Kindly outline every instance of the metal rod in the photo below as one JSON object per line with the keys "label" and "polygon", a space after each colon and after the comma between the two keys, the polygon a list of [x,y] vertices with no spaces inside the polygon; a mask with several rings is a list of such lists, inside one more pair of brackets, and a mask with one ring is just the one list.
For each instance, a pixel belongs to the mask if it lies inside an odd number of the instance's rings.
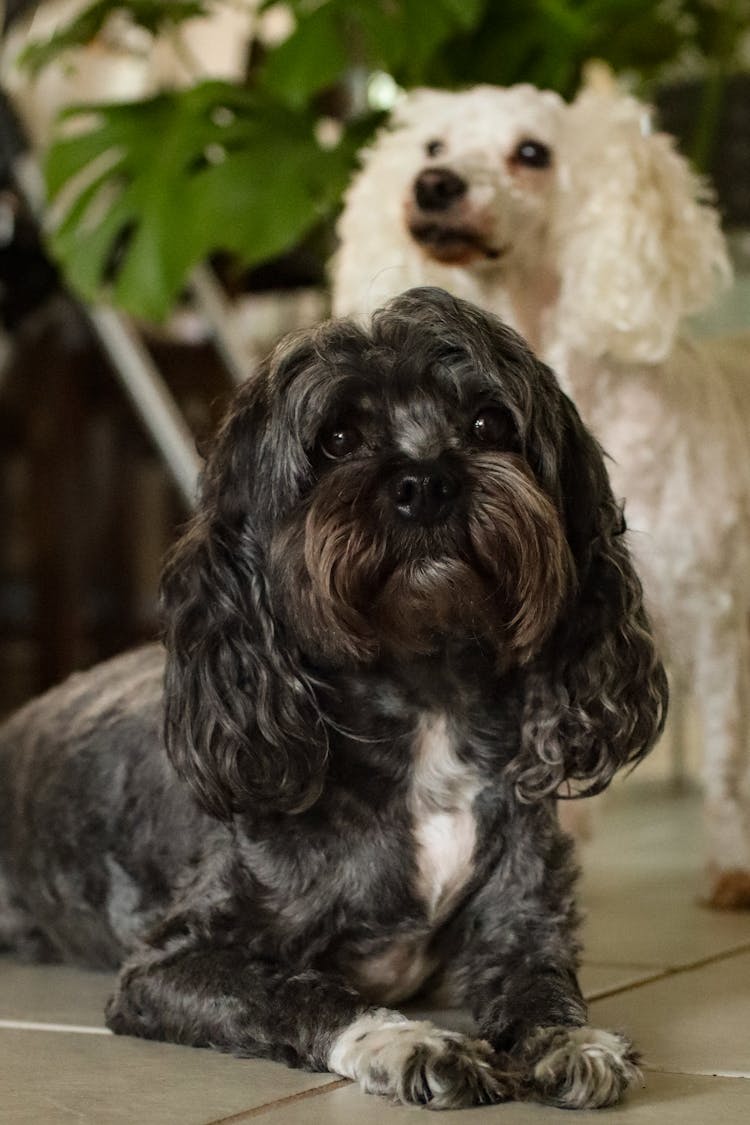
{"label": "metal rod", "polygon": [[120,382],[168,467],[188,507],[193,508],[196,501],[201,461],[195,449],[193,437],[175,401],[154,362],[129,319],[118,311],[106,306],[88,306],[85,311],[104,350],[111,360]]}
{"label": "metal rod", "polygon": [[202,264],[193,269],[189,284],[194,297],[210,328],[217,349],[235,385],[240,385],[246,381],[250,373],[251,363],[247,350],[238,335],[230,310],[229,304],[219,283],[208,265]]}

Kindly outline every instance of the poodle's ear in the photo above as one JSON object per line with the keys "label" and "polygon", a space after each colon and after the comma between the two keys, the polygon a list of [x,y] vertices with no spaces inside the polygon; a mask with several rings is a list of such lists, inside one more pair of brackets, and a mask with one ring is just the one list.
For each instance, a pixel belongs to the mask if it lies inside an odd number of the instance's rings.
{"label": "poodle's ear", "polygon": [[706,185],[691,169],[667,135],[652,132],[648,108],[629,97],[586,91],[567,110],[558,166],[559,190],[551,231],[560,277],[558,330],[569,345],[596,359],[606,355],[620,362],[660,362],[670,350],[682,318],[710,305],[720,287],[729,282],[731,272],[719,218]]}
{"label": "poodle's ear", "polygon": [[519,794],[529,800],[549,795],[594,794],[607,786],[618,768],[638,762],[653,745],[664,726],[667,701],[667,680],[653,641],[650,624],[643,605],[642,588],[626,547],[623,512],[612,496],[600,448],[582,424],[573,405],[562,396],[564,420],[559,472],[561,504],[564,512],[567,537],[576,568],[577,584],[566,610],[553,635],[528,671],[520,756],[514,766]]}
{"label": "poodle's ear", "polygon": [[324,725],[317,707],[314,688],[294,647],[274,613],[266,570],[266,544],[273,486],[261,470],[264,449],[273,444],[268,435],[263,374],[239,392],[233,408],[220,431],[206,465],[199,508],[189,528],[168,559],[161,583],[167,655],[165,682],[165,742],[170,759],[204,808],[221,819],[254,808],[294,812],[311,805],[322,789],[327,750]]}

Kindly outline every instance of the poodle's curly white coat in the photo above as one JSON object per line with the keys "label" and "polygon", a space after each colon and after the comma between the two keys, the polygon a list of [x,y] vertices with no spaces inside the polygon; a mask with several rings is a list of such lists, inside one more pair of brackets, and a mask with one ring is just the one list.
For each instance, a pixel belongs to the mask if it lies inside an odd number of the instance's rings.
{"label": "poodle's curly white coat", "polygon": [[[626,499],[630,539],[673,672],[673,712],[680,721],[688,692],[694,695],[702,723],[710,900],[715,906],[750,906],[750,822],[748,713],[750,709],[750,335],[732,340],[693,342],[679,334],[685,316],[710,304],[731,273],[717,213],[704,186],[666,136],[652,131],[647,108],[630,97],[586,92],[570,105],[554,94],[525,85],[502,89],[483,86],[458,94],[419,89],[405,97],[368,152],[348,194],[339,229],[341,245],[333,264],[334,312],[362,317],[393,294],[415,284],[436,284],[495,312],[518,328],[556,370],[610,457],[614,490]],[[416,191],[424,172],[440,178],[446,171],[456,178],[443,199]]]}

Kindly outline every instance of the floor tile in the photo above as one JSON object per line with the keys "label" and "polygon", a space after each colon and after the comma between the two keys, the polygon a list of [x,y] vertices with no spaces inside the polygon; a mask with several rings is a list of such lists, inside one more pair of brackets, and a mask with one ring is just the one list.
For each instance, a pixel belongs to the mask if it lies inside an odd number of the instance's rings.
{"label": "floor tile", "polygon": [[[633,1090],[625,1102],[609,1110],[575,1112],[536,1105],[511,1103],[484,1109],[440,1112],[439,1125],[572,1125],[577,1122],[598,1125],[615,1119],[619,1125],[707,1125],[710,1121],[722,1125],[746,1125],[750,1117],[750,1081],[655,1073],[645,1075],[645,1088]],[[305,1098],[266,1112],[258,1119],[268,1125],[362,1125],[414,1125],[421,1120],[417,1109],[390,1106],[381,1099],[363,1094],[353,1085],[327,1093]],[[244,1125],[240,1116],[235,1125]]]}
{"label": "floor tile", "polygon": [[646,963],[657,966],[678,967],[718,954],[746,948],[750,942],[750,922],[747,914],[711,912],[693,901],[696,888],[695,879],[689,876],[671,876],[657,872],[632,879],[626,875],[616,876],[617,896],[604,898],[588,885],[582,897],[587,914],[582,934],[585,959]]}
{"label": "floor tile", "polygon": [[679,974],[592,1003],[591,1020],[599,1025],[625,1028],[633,1036],[649,1067],[700,1074],[745,1075],[750,1081],[750,952]]}
{"label": "floor tile", "polygon": [[643,966],[624,964],[588,964],[584,963],[579,973],[579,982],[584,995],[590,1001],[602,994],[606,994],[612,991],[631,987],[661,975],[664,970],[659,967]]}
{"label": "floor tile", "polygon": [[583,875],[581,895],[586,917],[583,933],[584,961],[633,963],[669,967],[684,965],[716,954],[740,948],[750,943],[750,916],[745,912],[713,912],[698,904],[702,887],[703,853],[700,799],[696,793],[676,797],[661,787],[632,784],[606,796],[594,813],[593,839],[581,848]]}
{"label": "floor tile", "polygon": [[82,970],[74,967],[57,965],[31,965],[19,963],[9,956],[1,956],[0,961],[0,1019],[12,1019],[104,1027],[104,1004],[114,988],[115,974]]}
{"label": "floor tile", "polygon": [[[597,1122],[615,1113],[637,1125],[705,1125],[709,1120],[729,1125],[750,1120],[750,1079],[732,1076],[750,1073],[750,915],[712,913],[696,905],[703,859],[700,802],[696,793],[676,798],[664,786],[627,784],[594,808],[594,838],[582,851],[584,905],[587,909],[582,987],[592,1002],[592,1018],[598,1025],[627,1028],[648,1058],[647,1086],[620,1109],[595,1114]],[[319,1091],[337,1080],[333,1076],[308,1074],[253,1060],[236,1060],[215,1053],[108,1036],[3,1029],[0,1024],[0,1125],[172,1125],[207,1125],[228,1118],[268,1118],[270,1125],[363,1125],[415,1121],[415,1112],[392,1108],[350,1087]],[[21,965],[10,957],[0,957],[0,1019],[100,1028],[113,976],[66,967]],[[472,1112],[469,1120],[530,1125],[594,1120],[592,1116],[517,1105]],[[445,1027],[471,1028],[465,1013],[427,1013]],[[441,1122],[469,1122],[463,1114],[441,1114]],[[678,972],[669,972],[707,958],[710,963]]]}
{"label": "floor tile", "polygon": [[60,1033],[0,1030],[0,1124],[9,1125],[202,1125],[337,1080],[331,1075],[313,1075],[273,1063],[237,1059],[211,1051],[124,1038]]}

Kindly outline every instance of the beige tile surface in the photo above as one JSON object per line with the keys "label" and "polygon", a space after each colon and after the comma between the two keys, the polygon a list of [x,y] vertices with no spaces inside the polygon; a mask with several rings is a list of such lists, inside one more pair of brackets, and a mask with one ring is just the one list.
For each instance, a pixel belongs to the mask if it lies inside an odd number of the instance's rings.
{"label": "beige tile surface", "polygon": [[0,1019],[14,1019],[104,1027],[104,1006],[113,988],[115,979],[114,974],[88,971],[69,966],[20,964],[9,956],[0,956]]}
{"label": "beige tile surface", "polygon": [[584,995],[590,1001],[600,995],[609,993],[614,990],[620,990],[654,978],[663,972],[662,968],[624,964],[590,964],[584,963],[579,974],[579,982]]}
{"label": "beige tile surface", "polygon": [[744,1075],[750,1083],[750,952],[692,970],[592,1003],[591,1019],[605,1026],[626,1028],[637,1042],[649,1067],[702,1074]]}
{"label": "beige tile surface", "polygon": [[[701,807],[695,795],[676,799],[658,786],[627,785],[594,809],[595,835],[583,852],[585,902],[588,909],[582,985],[592,1002],[593,1023],[629,1029],[647,1057],[646,1089],[636,1090],[624,1106],[596,1113],[570,1113],[529,1104],[440,1114],[440,1123],[546,1125],[600,1122],[615,1118],[624,1125],[738,1125],[750,1122],[750,914],[720,915],[697,906],[701,864]],[[274,1125],[382,1125],[428,1120],[416,1110],[397,1109],[327,1075],[312,1075],[256,1060],[239,1060],[211,1052],[96,1034],[8,1029],[3,1020],[102,1028],[102,1010],[113,976],[68,967],[21,965],[8,956],[0,958],[0,1125],[236,1125],[260,1119]],[[462,1013],[430,1013],[437,1022],[458,1028],[470,1026]]]}
{"label": "beige tile surface", "polygon": [[746,913],[714,913],[693,902],[697,884],[697,875],[650,875],[644,872],[639,876],[620,875],[616,877],[617,894],[604,894],[601,889],[587,884],[584,900],[588,912],[583,931],[584,959],[598,962],[619,960],[664,967],[677,967],[691,964],[711,956],[744,948],[750,940],[750,927]]}
{"label": "beige tile surface", "polygon": [[[614,1120],[620,1125],[746,1125],[750,1117],[750,1082],[743,1079],[734,1080],[663,1074],[648,1074],[645,1078],[645,1087],[632,1092],[627,1102],[608,1110],[576,1112],[529,1104],[512,1103],[483,1109],[441,1112],[437,1118],[439,1125],[572,1125],[585,1122],[589,1125],[601,1125]],[[260,1119],[270,1125],[412,1125],[420,1121],[419,1110],[389,1106],[377,1098],[361,1094],[353,1085],[272,1110]],[[241,1117],[231,1125],[243,1125]]]}
{"label": "beige tile surface", "polygon": [[583,869],[582,902],[587,915],[583,931],[584,961],[676,967],[745,946],[750,940],[750,922],[747,913],[715,912],[702,907],[698,901],[703,887],[702,856],[703,839],[700,800],[697,793],[675,798],[661,785],[646,786],[633,780],[605,797],[594,810],[594,838],[580,851]]}
{"label": "beige tile surface", "polygon": [[0,1034],[0,1124],[9,1125],[202,1125],[336,1080],[332,1075],[312,1075],[276,1064],[234,1058],[215,1052],[126,1038],[65,1033],[2,1030]]}

